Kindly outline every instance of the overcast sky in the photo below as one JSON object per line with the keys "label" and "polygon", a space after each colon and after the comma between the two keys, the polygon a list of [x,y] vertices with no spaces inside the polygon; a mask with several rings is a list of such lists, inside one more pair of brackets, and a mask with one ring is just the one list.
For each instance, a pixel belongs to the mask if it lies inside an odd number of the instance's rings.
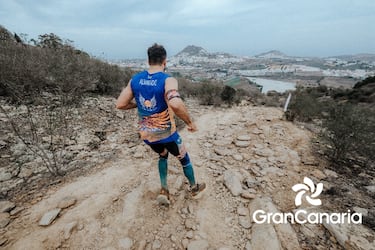
{"label": "overcast sky", "polygon": [[73,40],[76,47],[93,55],[111,59],[134,58],[146,58],[146,49],[155,42],[163,44],[170,55],[174,55],[188,45],[200,46],[211,52],[227,52],[237,55],[255,55],[266,51],[276,49],[293,56],[328,56],[359,53],[375,53],[375,0],[205,0],[114,0],[0,0],[0,24],[12,32],[29,34],[29,38],[37,38],[39,34],[54,33],[63,38]]}

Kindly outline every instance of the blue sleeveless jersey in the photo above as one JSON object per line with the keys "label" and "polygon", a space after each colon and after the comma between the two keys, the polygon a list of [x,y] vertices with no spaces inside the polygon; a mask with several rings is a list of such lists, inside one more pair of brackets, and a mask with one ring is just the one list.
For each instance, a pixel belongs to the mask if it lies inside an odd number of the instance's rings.
{"label": "blue sleeveless jersey", "polygon": [[139,130],[141,137],[146,143],[167,142],[170,137],[176,132],[176,128],[172,110],[170,110],[165,98],[165,80],[170,76],[162,72],[158,72],[151,74],[146,70],[135,75],[131,80],[131,88],[137,104],[139,120]]}

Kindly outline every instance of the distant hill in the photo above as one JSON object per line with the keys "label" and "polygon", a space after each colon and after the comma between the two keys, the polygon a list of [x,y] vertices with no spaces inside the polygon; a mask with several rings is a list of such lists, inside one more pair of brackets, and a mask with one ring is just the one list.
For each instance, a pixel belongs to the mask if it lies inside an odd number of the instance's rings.
{"label": "distant hill", "polygon": [[4,27],[0,25],[0,42],[16,42],[16,41],[14,37],[13,33],[12,33]]}
{"label": "distant hill", "polygon": [[188,56],[207,56],[210,54],[203,48],[198,46],[192,45],[190,45],[186,47],[181,51],[177,54],[175,55],[178,56],[183,56],[181,55]]}
{"label": "distant hill", "polygon": [[255,57],[258,58],[275,59],[281,59],[290,58],[289,56],[277,50],[272,50],[270,51],[256,55]]}

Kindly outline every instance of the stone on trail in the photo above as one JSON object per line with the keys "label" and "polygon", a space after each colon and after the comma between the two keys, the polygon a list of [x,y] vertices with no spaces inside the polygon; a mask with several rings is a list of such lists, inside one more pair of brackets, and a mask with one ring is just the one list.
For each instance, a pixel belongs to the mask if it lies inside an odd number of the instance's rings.
{"label": "stone on trail", "polygon": [[66,197],[62,199],[59,203],[57,207],[63,209],[70,207],[76,204],[77,200],[75,198],[71,197]]}
{"label": "stone on trail", "polygon": [[250,214],[249,213],[248,208],[241,206],[237,208],[237,211],[238,215],[242,216],[246,216]]}
{"label": "stone on trail", "polygon": [[250,229],[251,228],[251,224],[250,219],[248,216],[239,216],[238,221],[240,226],[241,226],[246,229]]}
{"label": "stone on trail", "polygon": [[372,186],[365,186],[365,190],[366,188],[368,192],[372,194],[374,194],[375,192],[375,185],[370,185]]}
{"label": "stone on trail", "polygon": [[[300,249],[299,242],[296,233],[290,224],[268,224],[266,223],[262,224],[258,224],[255,223],[252,228],[252,244],[253,249],[258,249],[260,246],[255,247],[254,242],[257,244],[264,244],[264,242],[267,242],[264,248],[259,248],[260,249],[281,249],[281,245],[283,249]],[[249,208],[252,217],[252,213],[257,210],[263,210],[267,213],[280,213],[270,197],[264,197],[260,198],[256,198],[251,202]],[[272,240],[266,241],[264,237],[272,238]],[[266,235],[272,236],[273,237],[264,236]]]}
{"label": "stone on trail", "polygon": [[247,191],[243,191],[241,194],[241,197],[245,199],[250,199],[248,200],[256,198],[256,194],[251,193]]}
{"label": "stone on trail", "polygon": [[163,244],[159,241],[161,240],[155,240],[152,245],[152,249],[160,249],[162,245]]}
{"label": "stone on trail", "polygon": [[15,204],[15,203],[9,201],[3,200],[5,201],[0,201],[0,213],[5,212],[9,212],[13,209],[14,209],[16,205]]}
{"label": "stone on trail", "polygon": [[51,224],[56,218],[60,213],[61,212],[61,208],[57,208],[57,209],[52,210],[44,214],[42,218],[40,219],[39,224],[41,226],[47,226]]}
{"label": "stone on trail", "polygon": [[242,187],[240,179],[238,178],[235,172],[229,169],[224,172],[224,183],[225,185],[229,190],[232,194],[234,196],[238,196],[243,192]]}
{"label": "stone on trail", "polygon": [[188,244],[187,249],[190,250],[204,250],[208,249],[209,245],[207,241],[205,240],[195,240],[197,241],[193,241]]}
{"label": "stone on trail", "polygon": [[225,148],[217,147],[214,149],[214,152],[218,155],[222,156],[226,156],[231,154],[229,150]]}
{"label": "stone on trail", "polygon": [[77,226],[78,225],[77,221],[72,221],[74,222],[69,223],[64,226],[64,236],[65,240],[68,240],[70,237],[73,231]]}
{"label": "stone on trail", "polygon": [[251,145],[250,141],[243,141],[237,140],[235,143],[236,146],[242,148],[246,148]]}
{"label": "stone on trail", "polygon": [[120,249],[129,250],[131,249],[133,245],[133,241],[132,239],[127,237],[128,238],[120,239],[119,241],[119,245]]}
{"label": "stone on trail", "polygon": [[252,228],[251,249],[262,250],[280,250],[282,249],[279,240],[278,240],[276,232],[271,224],[254,224]]}
{"label": "stone on trail", "polygon": [[233,159],[237,161],[243,161],[243,156],[240,154],[235,154],[231,156],[233,157]]}
{"label": "stone on trail", "polygon": [[237,140],[242,141],[250,141],[251,139],[251,137],[250,136],[245,134],[246,135],[239,135],[237,138]]}
{"label": "stone on trail", "polygon": [[10,217],[9,213],[0,213],[0,228],[5,228],[10,222]]}

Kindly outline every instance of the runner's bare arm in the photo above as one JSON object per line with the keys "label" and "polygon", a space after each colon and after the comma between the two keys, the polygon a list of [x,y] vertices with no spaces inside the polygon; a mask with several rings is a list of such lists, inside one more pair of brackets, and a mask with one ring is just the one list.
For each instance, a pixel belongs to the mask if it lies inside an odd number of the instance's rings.
{"label": "runner's bare arm", "polygon": [[137,106],[135,102],[133,101],[132,101],[134,97],[130,86],[130,80],[128,84],[123,90],[117,100],[116,107],[118,109],[126,110],[129,109],[136,108]]}
{"label": "runner's bare arm", "polygon": [[[167,96],[167,100],[169,105],[172,109],[174,113],[186,123],[188,127],[188,131],[193,132],[197,131],[198,130],[195,124],[192,120],[184,103],[181,98],[168,98]],[[165,86],[165,93],[168,93],[168,91],[178,90],[178,82],[175,78],[171,77],[170,77],[166,79]]]}

